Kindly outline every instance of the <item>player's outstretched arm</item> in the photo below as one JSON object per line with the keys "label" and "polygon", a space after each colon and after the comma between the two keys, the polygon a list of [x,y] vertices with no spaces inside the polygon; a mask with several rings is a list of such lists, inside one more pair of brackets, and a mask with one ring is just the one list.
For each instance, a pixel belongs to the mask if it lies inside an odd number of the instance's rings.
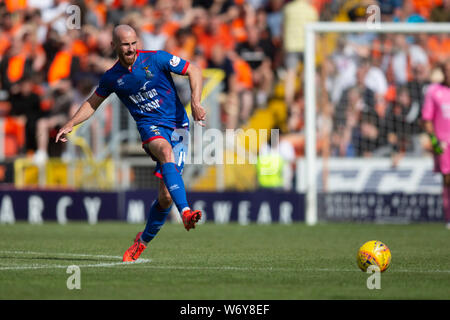
{"label": "player's outstretched arm", "polygon": [[66,134],[70,133],[73,129],[73,127],[85,121],[92,116],[95,111],[101,104],[106,98],[101,97],[94,93],[81,105],[81,106],[71,119],[58,131],[56,138],[56,144],[58,141],[67,142]]}
{"label": "player's outstretched arm", "polygon": [[202,87],[203,78],[201,69],[196,66],[192,64],[189,64],[186,74],[188,75],[190,84],[191,92],[191,103],[192,113],[194,121],[198,121],[201,126],[206,126],[203,122],[206,118],[206,112],[201,105],[201,101]]}

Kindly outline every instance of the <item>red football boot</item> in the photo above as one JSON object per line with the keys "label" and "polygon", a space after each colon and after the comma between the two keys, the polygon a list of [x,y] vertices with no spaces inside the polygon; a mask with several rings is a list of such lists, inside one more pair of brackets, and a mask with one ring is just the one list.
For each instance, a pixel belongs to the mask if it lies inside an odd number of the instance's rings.
{"label": "red football boot", "polygon": [[184,226],[188,232],[191,228],[193,229],[195,228],[195,224],[201,219],[201,212],[200,210],[190,211],[192,210],[187,210],[183,212],[182,217],[183,222]]}
{"label": "red football boot", "polygon": [[140,237],[142,233],[143,232],[139,232],[136,236],[134,243],[131,247],[127,249],[123,256],[123,262],[129,262],[136,261],[142,253],[146,248],[146,245],[140,241]]}

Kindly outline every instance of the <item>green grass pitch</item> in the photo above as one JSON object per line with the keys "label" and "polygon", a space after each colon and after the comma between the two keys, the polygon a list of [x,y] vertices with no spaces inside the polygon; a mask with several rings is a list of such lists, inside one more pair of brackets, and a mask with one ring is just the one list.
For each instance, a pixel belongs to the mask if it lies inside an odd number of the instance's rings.
{"label": "green grass pitch", "polygon": [[[0,299],[110,299],[209,300],[222,299],[226,300],[247,299],[253,300],[346,299],[450,299],[450,232],[441,224],[384,225],[368,224],[320,224],[312,228],[300,223],[291,225],[253,225],[244,226],[233,224],[221,225],[206,223],[187,233],[181,224],[167,223],[142,255],[141,263],[121,263],[121,257],[138,231],[144,226],[115,222],[102,222],[96,225],[72,222],[65,225],[50,223],[35,225],[21,222],[14,225],[0,225]],[[369,290],[366,285],[369,275],[359,270],[355,262],[357,249],[366,241],[375,239],[385,242],[391,248],[392,260],[390,268],[381,275],[381,289]],[[68,290],[66,280],[72,275],[66,271],[69,265],[79,265],[81,289]]]}

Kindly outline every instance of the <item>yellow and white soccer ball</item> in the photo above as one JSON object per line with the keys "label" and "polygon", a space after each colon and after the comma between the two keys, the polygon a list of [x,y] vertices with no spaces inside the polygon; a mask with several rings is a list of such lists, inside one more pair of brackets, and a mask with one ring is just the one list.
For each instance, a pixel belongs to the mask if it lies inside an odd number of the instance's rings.
{"label": "yellow and white soccer ball", "polygon": [[359,249],[357,255],[357,263],[359,268],[363,271],[367,271],[368,267],[372,265],[377,266],[380,270],[382,272],[388,269],[391,261],[391,253],[389,248],[385,244],[380,241],[374,240],[364,243]]}

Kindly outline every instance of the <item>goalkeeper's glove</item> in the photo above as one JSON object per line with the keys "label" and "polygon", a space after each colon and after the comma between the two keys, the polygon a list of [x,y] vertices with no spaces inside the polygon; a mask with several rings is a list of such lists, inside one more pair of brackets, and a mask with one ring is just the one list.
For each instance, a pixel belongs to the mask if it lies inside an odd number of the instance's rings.
{"label": "goalkeeper's glove", "polygon": [[438,155],[444,154],[443,153],[443,149],[440,142],[434,134],[430,134],[430,138],[433,152]]}

